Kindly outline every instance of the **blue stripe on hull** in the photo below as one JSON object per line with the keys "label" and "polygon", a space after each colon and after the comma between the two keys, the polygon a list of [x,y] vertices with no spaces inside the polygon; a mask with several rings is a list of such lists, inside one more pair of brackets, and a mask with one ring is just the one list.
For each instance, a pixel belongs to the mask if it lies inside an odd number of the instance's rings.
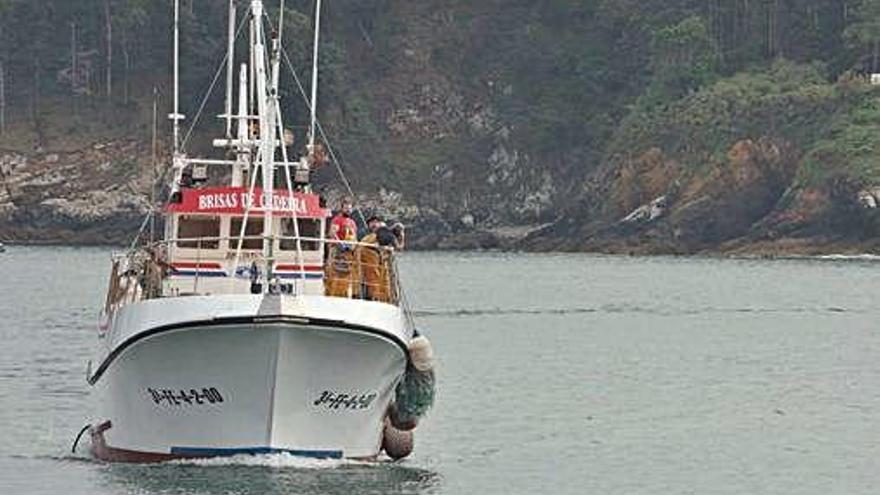
{"label": "blue stripe on hull", "polygon": [[225,457],[241,455],[289,454],[294,456],[323,459],[341,459],[343,456],[343,452],[339,450],[295,450],[266,447],[238,448],[210,448],[188,447],[171,447],[171,454],[176,455],[190,457]]}

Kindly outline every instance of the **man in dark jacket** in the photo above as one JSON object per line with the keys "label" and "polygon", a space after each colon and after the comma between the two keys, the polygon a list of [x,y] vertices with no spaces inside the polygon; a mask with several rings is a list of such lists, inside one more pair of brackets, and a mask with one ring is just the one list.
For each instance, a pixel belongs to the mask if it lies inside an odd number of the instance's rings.
{"label": "man in dark jacket", "polygon": [[380,217],[373,215],[367,221],[367,225],[370,232],[364,239],[362,242],[375,243],[383,247],[399,248],[398,239],[393,230],[387,226],[385,222]]}

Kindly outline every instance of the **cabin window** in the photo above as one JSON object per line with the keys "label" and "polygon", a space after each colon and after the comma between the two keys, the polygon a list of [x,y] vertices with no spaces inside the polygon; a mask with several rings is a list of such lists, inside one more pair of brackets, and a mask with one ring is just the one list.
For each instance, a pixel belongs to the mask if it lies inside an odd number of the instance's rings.
{"label": "cabin window", "polygon": [[204,249],[219,249],[220,225],[220,217],[192,216],[181,216],[178,220],[177,246],[181,248]]}
{"label": "cabin window", "polygon": [[[294,227],[294,220],[291,218],[281,218],[281,236],[285,238],[280,240],[280,250],[285,251],[295,251],[297,247],[296,239],[292,239],[296,236],[296,230]],[[314,238],[316,239],[321,237],[320,220],[308,219],[298,219],[299,236],[303,238]],[[301,241],[303,251],[315,251],[319,250],[319,241]]]}
{"label": "cabin window", "polygon": [[[246,236],[241,245],[243,250],[263,250],[263,245],[264,223],[262,218],[248,218],[244,236]],[[242,222],[242,218],[235,218],[231,220],[229,248],[237,251],[239,238],[241,234]]]}

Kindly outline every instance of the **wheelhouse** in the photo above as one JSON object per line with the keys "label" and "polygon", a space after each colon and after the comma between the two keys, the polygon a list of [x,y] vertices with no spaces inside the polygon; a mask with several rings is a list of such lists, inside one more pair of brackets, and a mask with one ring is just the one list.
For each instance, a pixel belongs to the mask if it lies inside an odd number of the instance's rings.
{"label": "wheelhouse", "polygon": [[[275,189],[271,197],[259,188],[224,187],[220,188],[182,189],[178,200],[170,204],[166,211],[166,251],[162,256],[169,264],[165,293],[169,295],[236,293],[246,292],[254,280],[267,276],[266,243],[271,242],[273,276],[282,281],[303,280],[301,286],[304,294],[323,294],[323,284],[326,223],[330,212],[321,205],[320,198],[315,194]],[[278,235],[266,238],[266,210],[272,200],[271,231]]]}

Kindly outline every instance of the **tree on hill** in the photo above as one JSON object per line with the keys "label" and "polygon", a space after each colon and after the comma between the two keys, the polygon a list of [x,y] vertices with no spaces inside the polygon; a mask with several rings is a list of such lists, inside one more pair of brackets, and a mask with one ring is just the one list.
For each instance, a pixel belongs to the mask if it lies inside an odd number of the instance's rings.
{"label": "tree on hill", "polygon": [[854,10],[851,24],[845,29],[845,37],[853,47],[861,49],[869,48],[871,52],[871,73],[877,73],[880,68],[880,0],[862,0]]}

